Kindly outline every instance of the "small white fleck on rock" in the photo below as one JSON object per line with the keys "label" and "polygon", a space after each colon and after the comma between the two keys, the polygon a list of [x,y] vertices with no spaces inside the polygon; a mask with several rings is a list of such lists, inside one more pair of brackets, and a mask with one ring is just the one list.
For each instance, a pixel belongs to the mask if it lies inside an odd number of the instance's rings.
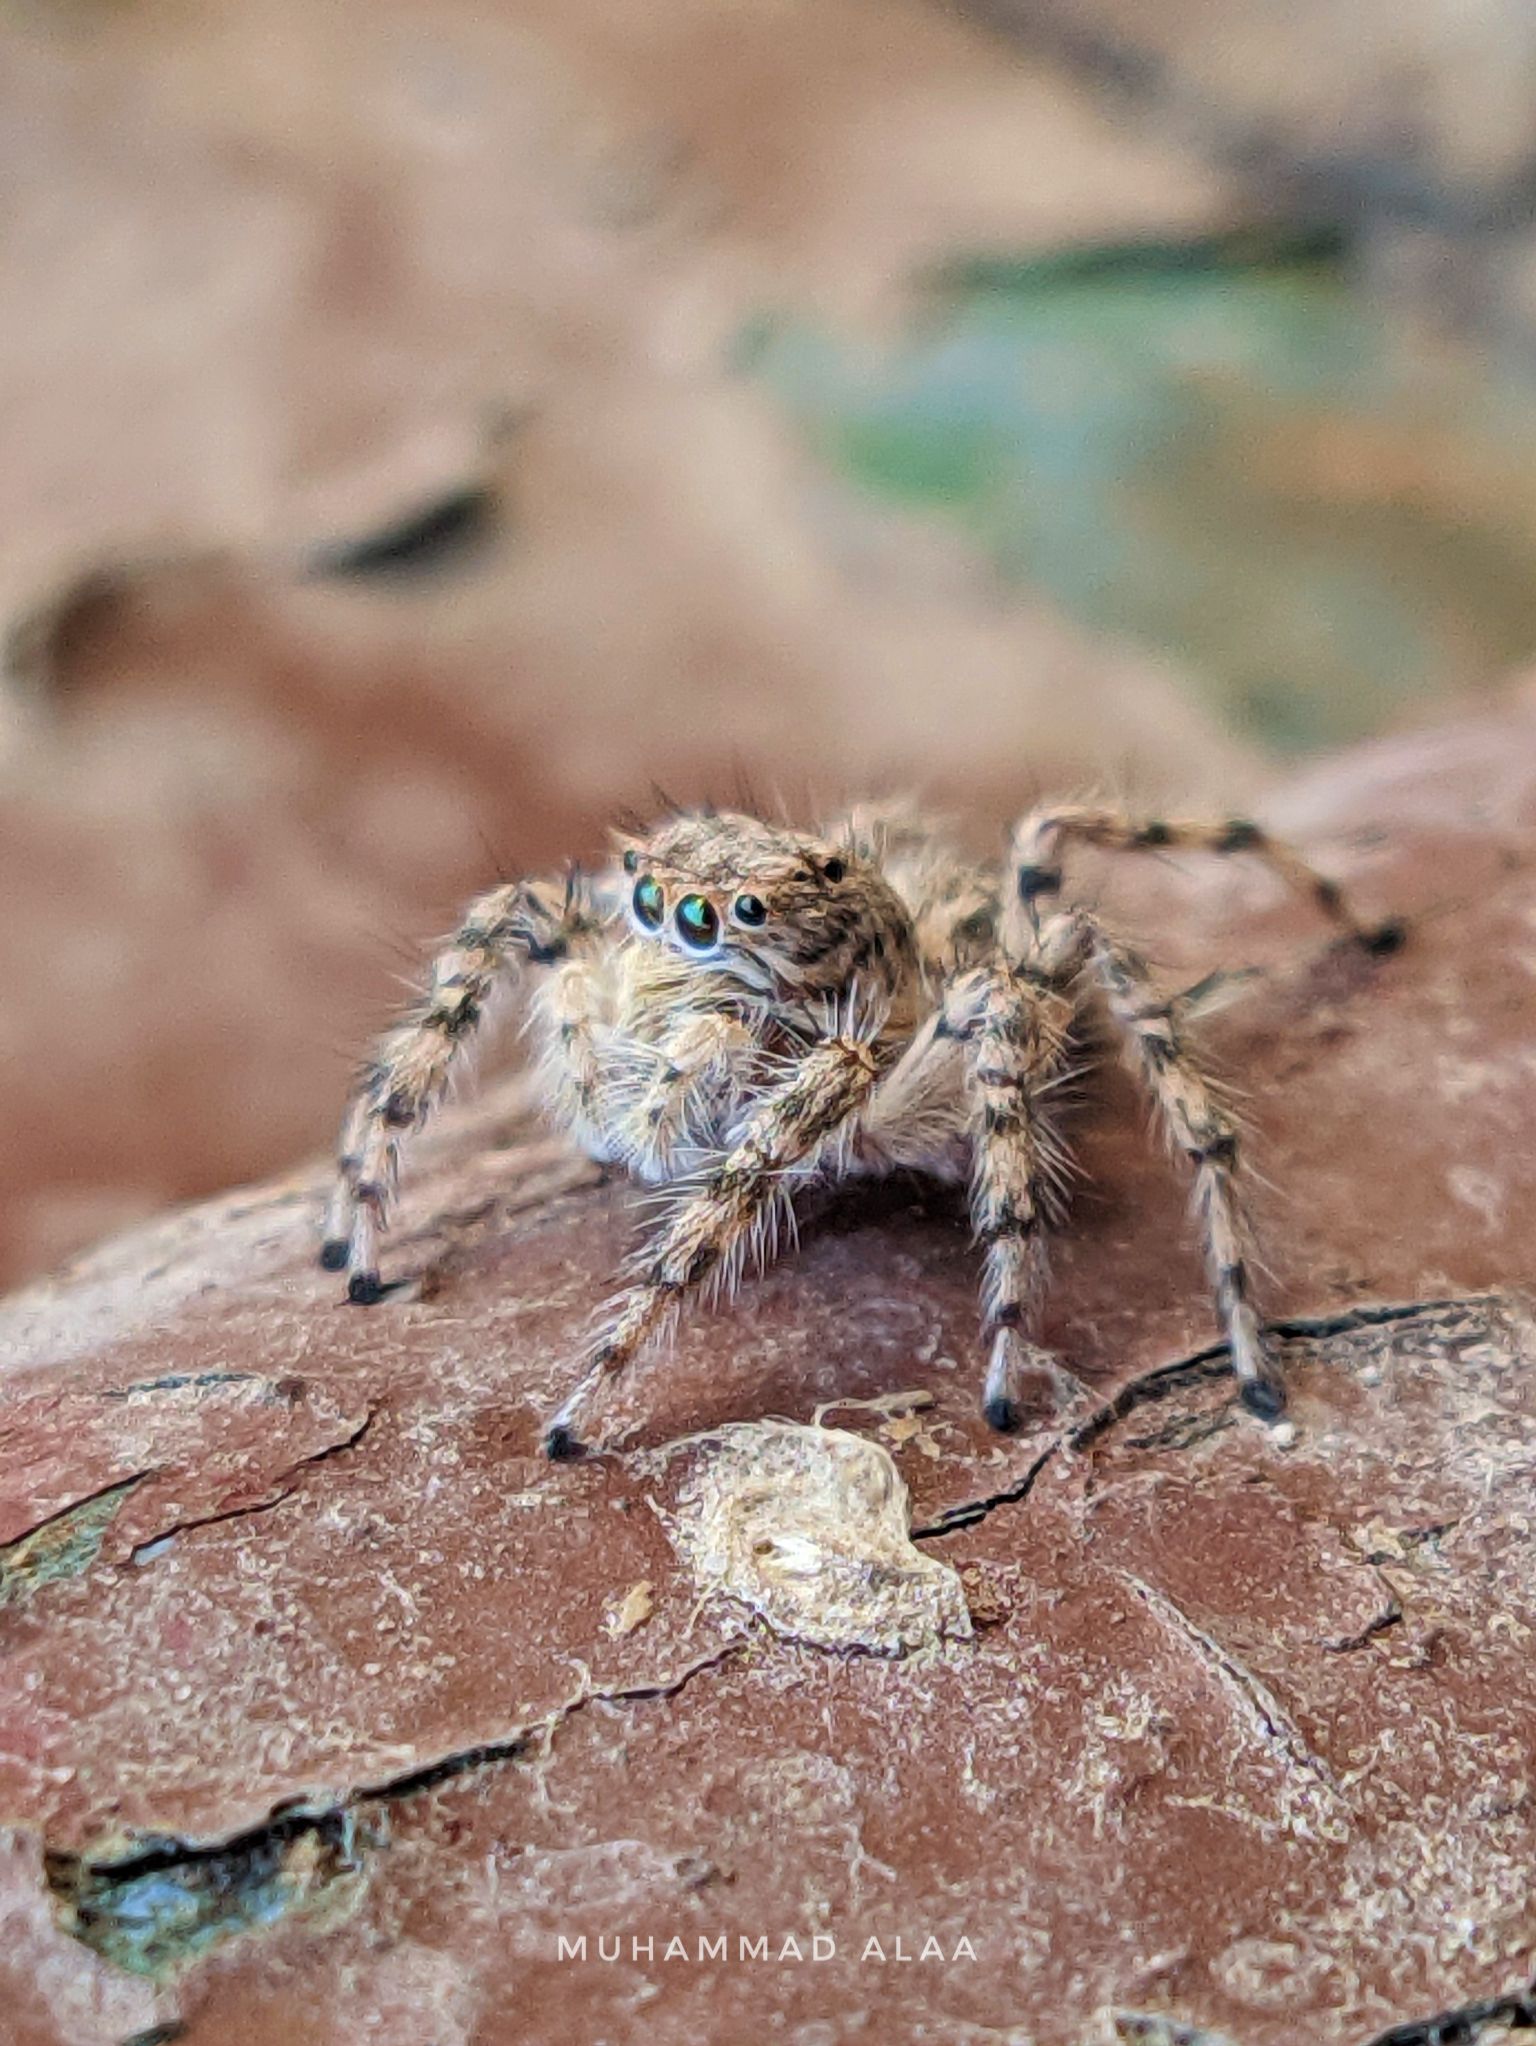
{"label": "small white fleck on rock", "polygon": [[605,1617],[606,1630],[615,1637],[625,1636],[643,1624],[653,1610],[654,1604],[653,1586],[649,1580],[642,1580],[632,1586],[624,1596],[611,1605]]}

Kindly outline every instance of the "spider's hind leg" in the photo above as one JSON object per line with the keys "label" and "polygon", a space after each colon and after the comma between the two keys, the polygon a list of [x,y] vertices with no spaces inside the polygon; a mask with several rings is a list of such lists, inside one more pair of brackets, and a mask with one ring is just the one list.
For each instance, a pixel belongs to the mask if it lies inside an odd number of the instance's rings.
{"label": "spider's hind leg", "polygon": [[991,1426],[1006,1433],[1018,1429],[1030,1404],[1029,1387],[1040,1387],[1051,1410],[1060,1411],[1083,1399],[1083,1385],[1037,1340],[1046,1294],[1048,1259],[1046,1229],[1060,1209],[1066,1159],[1050,1116],[1050,1094],[1065,1076],[1076,1007],[1066,976],[1045,946],[1037,945],[1029,959],[1016,965],[1001,958],[968,978],[976,993],[974,1012],[962,1029],[967,1041],[973,1136],[972,1211],[976,1236],[984,1254],[983,1313],[991,1345],[983,1398],[983,1413]]}
{"label": "spider's hind leg", "polygon": [[1203,1063],[1184,1036],[1179,1002],[1160,999],[1143,960],[1079,911],[1090,968],[1103,991],[1107,1008],[1174,1147],[1189,1161],[1194,1173],[1194,1204],[1201,1228],[1208,1266],[1243,1405],[1260,1419],[1275,1422],[1284,1413],[1285,1397],[1252,1295],[1253,1234],[1239,1192],[1241,1129],[1237,1116],[1219,1095]]}
{"label": "spider's hind leg", "polygon": [[1016,889],[1024,904],[1059,892],[1061,884],[1060,852],[1073,841],[1109,851],[1203,852],[1223,856],[1243,855],[1261,861],[1293,892],[1311,901],[1341,932],[1371,953],[1388,953],[1402,945],[1405,928],[1395,920],[1373,925],[1360,920],[1339,884],[1316,870],[1298,850],[1250,819],[1232,818],[1214,822],[1192,819],[1139,818],[1114,808],[1068,804],[1041,807],[1029,813],[1018,826],[1013,840],[1012,867]]}

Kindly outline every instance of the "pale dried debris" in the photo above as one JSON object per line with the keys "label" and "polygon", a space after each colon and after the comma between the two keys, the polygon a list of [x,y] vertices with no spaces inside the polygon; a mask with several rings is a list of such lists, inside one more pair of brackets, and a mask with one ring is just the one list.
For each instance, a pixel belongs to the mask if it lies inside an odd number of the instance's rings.
{"label": "pale dried debris", "polygon": [[647,1620],[654,1608],[654,1590],[650,1580],[641,1580],[631,1586],[622,1597],[612,1603],[605,1617],[605,1625],[611,1637],[620,1638],[633,1632]]}
{"label": "pale dried debris", "polygon": [[969,1638],[973,1629],[960,1579],[950,1566],[912,1546],[908,1491],[888,1451],[872,1440],[844,1431],[773,1421],[731,1424],[699,1439],[700,1461],[681,1494],[669,1532],[704,1594],[740,1600],[780,1635],[822,1647],[898,1653],[936,1645],[943,1638]]}
{"label": "pale dried debris", "polygon": [[943,1449],[938,1437],[945,1424],[935,1429],[919,1417],[922,1411],[936,1406],[936,1396],[928,1389],[917,1388],[883,1394],[869,1399],[847,1398],[820,1403],[813,1412],[813,1424],[820,1426],[828,1412],[839,1410],[863,1410],[881,1414],[880,1434],[887,1446],[895,1451],[911,1446],[931,1461],[941,1461]]}

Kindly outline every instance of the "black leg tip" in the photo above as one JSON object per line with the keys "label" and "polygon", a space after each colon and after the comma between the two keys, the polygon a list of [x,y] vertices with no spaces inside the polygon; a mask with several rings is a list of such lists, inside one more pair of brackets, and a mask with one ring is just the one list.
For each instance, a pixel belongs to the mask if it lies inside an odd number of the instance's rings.
{"label": "black leg tip", "polygon": [[1372,957],[1386,957],[1398,951],[1406,944],[1408,933],[1406,924],[1401,919],[1391,919],[1361,934],[1361,942],[1364,950]]}
{"label": "black leg tip", "polygon": [[1023,1411],[1018,1403],[1001,1394],[985,1400],[983,1408],[984,1419],[994,1431],[1005,1434],[1017,1433],[1023,1422]]}
{"label": "black leg tip", "polygon": [[344,1269],[348,1259],[349,1247],[347,1239],[331,1239],[323,1244],[319,1254],[319,1265],[327,1271],[338,1271]]}
{"label": "black leg tip", "polygon": [[348,1284],[348,1298],[351,1303],[365,1306],[374,1304],[383,1297],[384,1287],[377,1272],[360,1271],[352,1274]]}
{"label": "black leg tip", "polygon": [[559,1462],[577,1461],[586,1455],[586,1447],[566,1425],[558,1423],[551,1426],[544,1437],[544,1453],[549,1460]]}
{"label": "black leg tip", "polygon": [[1239,1395],[1241,1403],[1248,1412],[1264,1422],[1278,1421],[1286,1410],[1286,1398],[1283,1388],[1276,1382],[1269,1380],[1253,1380],[1244,1382]]}

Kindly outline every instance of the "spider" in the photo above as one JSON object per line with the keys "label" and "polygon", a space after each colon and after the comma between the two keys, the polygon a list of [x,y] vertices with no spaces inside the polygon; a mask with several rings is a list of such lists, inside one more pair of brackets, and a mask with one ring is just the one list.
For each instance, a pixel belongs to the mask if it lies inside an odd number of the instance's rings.
{"label": "spider", "polygon": [[348,1299],[369,1305],[383,1296],[377,1250],[404,1143],[444,1097],[493,993],[506,978],[537,969],[529,1016],[546,1107],[593,1158],[670,1189],[665,1213],[591,1337],[573,1389],[543,1435],[548,1456],[578,1457],[597,1398],[705,1284],[730,1290],[747,1264],[772,1257],[798,1188],[907,1167],[968,1185],[982,1264],[986,1421],[1009,1432],[1042,1397],[1056,1410],[1082,1397],[1083,1387],[1038,1339],[1047,1283],[1047,1228],[1060,1219],[1068,1162],[1051,1113],[1089,1005],[1104,1010],[1173,1147],[1187,1159],[1216,1305],[1245,1407],[1272,1422],[1285,1406],[1252,1290],[1250,1233],[1239,1194],[1240,1128],[1187,1036],[1191,997],[1160,996],[1141,957],[1063,893],[1062,855],[1074,842],[1112,850],[1184,849],[1257,856],[1366,950],[1391,950],[1402,929],[1359,924],[1337,886],[1252,822],[1139,821],[1111,808],[1060,805],[1036,808],[1016,827],[1006,868],[971,865],[915,810],[862,807],[815,834],[715,810],[673,811],[652,828],[618,834],[615,859],[601,874],[506,883],[472,903],[419,999],[378,1045],[349,1106],[320,1262],[348,1274]]}

